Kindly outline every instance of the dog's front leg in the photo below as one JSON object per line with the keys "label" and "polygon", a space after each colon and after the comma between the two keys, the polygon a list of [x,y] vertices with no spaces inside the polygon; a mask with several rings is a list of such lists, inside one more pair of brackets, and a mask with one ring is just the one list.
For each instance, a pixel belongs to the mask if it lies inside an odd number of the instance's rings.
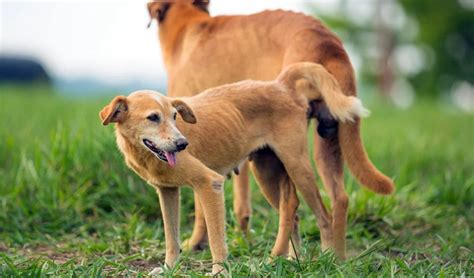
{"label": "dog's front leg", "polygon": [[178,259],[180,253],[179,234],[179,226],[180,220],[179,213],[180,209],[179,198],[179,187],[168,188],[170,187],[159,187],[157,190],[159,197],[163,220],[164,224],[165,240],[166,249],[165,262],[168,267],[172,268],[175,264]]}
{"label": "dog's front leg", "polygon": [[213,275],[223,271],[222,263],[223,263],[227,256],[227,248],[225,238],[225,217],[224,194],[224,178],[220,176],[215,176],[210,180],[206,179],[207,181],[195,185],[194,188],[201,201],[202,206],[207,227],[209,243],[213,261],[212,275]]}

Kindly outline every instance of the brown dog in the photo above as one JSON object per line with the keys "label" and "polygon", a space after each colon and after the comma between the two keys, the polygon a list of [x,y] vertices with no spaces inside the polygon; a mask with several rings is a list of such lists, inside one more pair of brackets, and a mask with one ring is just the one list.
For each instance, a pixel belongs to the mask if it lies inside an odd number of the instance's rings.
{"label": "brown dog", "polygon": [[[336,81],[322,66],[311,63],[298,63],[288,67],[275,81],[244,81],[210,89],[196,96],[182,99],[169,98],[152,91],[138,91],[127,97],[117,96],[99,113],[103,124],[116,123],[116,136],[118,147],[125,156],[126,164],[143,179],[156,188],[159,195],[165,228],[166,264],[172,268],[179,256],[179,186],[190,185],[200,200],[204,214],[214,266],[213,274],[223,270],[220,265],[227,256],[224,227],[225,215],[223,190],[224,176],[230,172],[253,152],[260,149],[271,149],[278,157],[286,172],[317,217],[323,243],[330,245],[332,236],[331,219],[322,202],[308,156],[308,144],[305,136],[307,125],[308,100],[324,100],[332,116],[340,121],[351,121],[367,112],[356,97],[343,95]],[[293,220],[299,202],[293,187],[279,190],[288,204],[288,219]],[[287,243],[292,229],[282,229],[286,234],[281,235]],[[178,112],[183,120],[175,119]]]}
{"label": "brown dog", "polygon": [[[299,13],[280,11],[268,11],[246,16],[225,16],[209,17],[207,0],[187,0],[165,1],[161,0],[148,3],[148,9],[152,19],[157,19],[159,26],[159,38],[168,76],[168,95],[172,97],[181,96],[191,96],[207,88],[246,79],[270,80],[276,77],[283,68],[292,63],[306,61],[320,64],[335,77],[345,95],[356,96],[356,84],[351,64],[340,40],[316,19]],[[311,115],[317,117],[319,136],[315,136],[315,155],[316,165],[332,203],[332,222],[335,252],[342,259],[345,255],[345,236],[348,200],[343,181],[343,164],[344,160],[359,182],[377,193],[388,194],[394,190],[392,181],[377,170],[366,155],[360,136],[360,120],[338,124],[330,114],[325,103],[311,102],[313,109]],[[269,149],[252,154],[251,168],[262,191],[271,205],[280,210],[280,229],[285,226],[294,226],[287,221],[285,201],[280,199],[279,188],[292,188],[291,180],[273,152]],[[250,214],[250,201],[247,170],[248,166],[245,162],[241,167],[240,175],[234,178],[234,209],[241,226],[245,231]],[[204,219],[199,201],[196,195],[196,219],[194,231],[188,242],[188,248],[194,248],[205,240],[206,234]],[[278,235],[273,254],[286,254],[288,250],[283,250],[277,246],[286,246],[282,241],[288,241]]]}

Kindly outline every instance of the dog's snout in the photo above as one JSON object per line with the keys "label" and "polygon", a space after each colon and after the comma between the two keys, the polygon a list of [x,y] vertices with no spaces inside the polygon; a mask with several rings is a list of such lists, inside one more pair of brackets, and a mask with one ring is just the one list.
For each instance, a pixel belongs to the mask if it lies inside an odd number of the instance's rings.
{"label": "dog's snout", "polygon": [[188,141],[184,138],[180,138],[175,142],[177,150],[180,151],[184,150],[187,146],[188,145]]}

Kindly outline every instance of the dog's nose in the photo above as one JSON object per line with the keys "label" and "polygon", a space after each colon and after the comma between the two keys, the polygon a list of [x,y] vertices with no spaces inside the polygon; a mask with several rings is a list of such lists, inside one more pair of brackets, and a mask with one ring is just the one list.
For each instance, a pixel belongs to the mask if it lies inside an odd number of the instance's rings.
{"label": "dog's nose", "polygon": [[180,151],[184,150],[187,147],[188,143],[186,139],[184,138],[180,138],[175,142],[177,150]]}

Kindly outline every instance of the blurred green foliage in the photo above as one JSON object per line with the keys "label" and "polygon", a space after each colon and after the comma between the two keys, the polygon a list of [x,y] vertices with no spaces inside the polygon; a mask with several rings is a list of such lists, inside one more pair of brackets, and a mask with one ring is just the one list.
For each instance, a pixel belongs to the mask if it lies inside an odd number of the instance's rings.
{"label": "blurred green foliage", "polygon": [[[453,0],[449,1],[440,0],[424,1],[400,0],[406,14],[415,19],[419,27],[419,32],[414,42],[416,45],[425,45],[433,52],[434,58],[432,66],[414,76],[410,79],[418,90],[430,93],[437,93],[447,91],[457,81],[463,80],[474,84],[474,1],[470,0],[458,1]],[[461,6],[462,1],[471,7],[470,8]]]}
{"label": "blurred green foliage", "polygon": [[[397,80],[408,81],[411,86],[411,91],[428,96],[438,96],[451,92],[455,83],[466,81],[474,85],[474,0],[455,0],[445,1],[441,0],[425,1],[401,0],[358,1],[352,0],[340,0],[337,9],[330,11],[320,8],[327,3],[309,3],[314,15],[320,18],[333,30],[340,36],[352,54],[353,61],[357,61],[360,67],[358,72],[362,86],[382,92],[387,86],[376,86],[384,72],[385,65],[393,72],[394,84]],[[384,55],[389,56],[384,59]]]}

